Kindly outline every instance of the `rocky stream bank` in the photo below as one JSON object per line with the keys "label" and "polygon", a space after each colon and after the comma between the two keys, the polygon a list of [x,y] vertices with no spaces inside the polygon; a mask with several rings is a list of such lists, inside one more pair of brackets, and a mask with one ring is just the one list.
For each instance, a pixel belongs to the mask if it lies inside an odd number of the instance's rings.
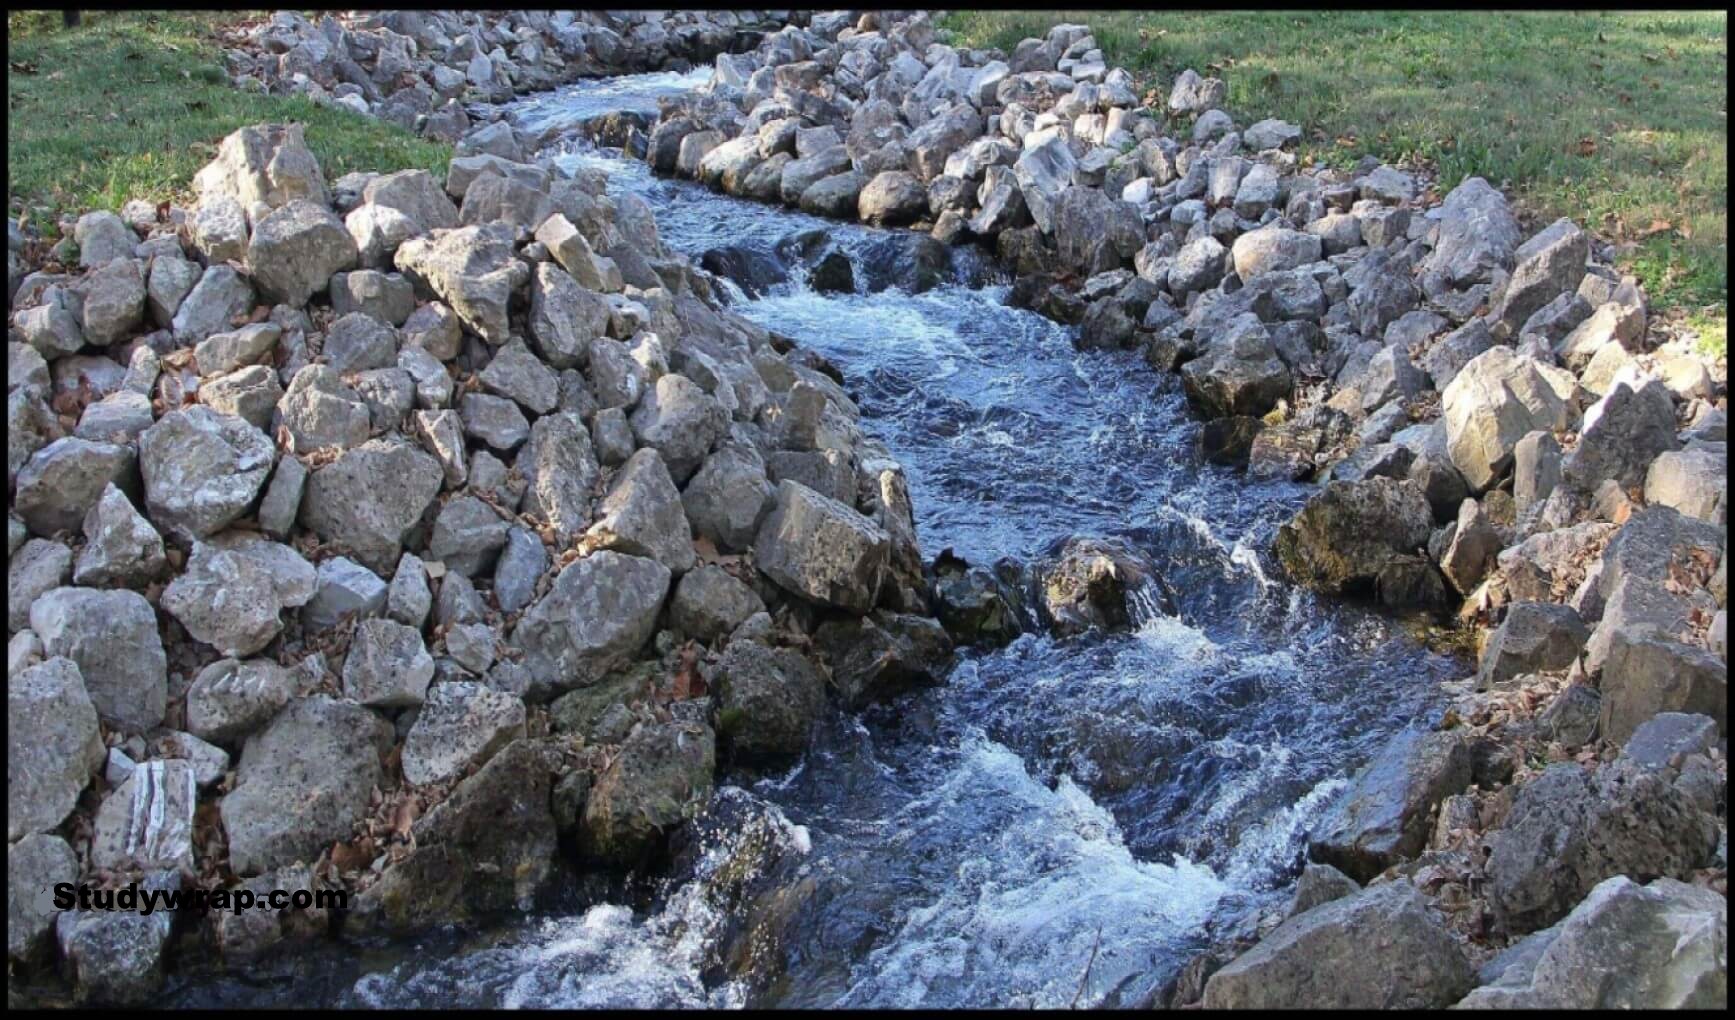
{"label": "rocky stream bank", "polygon": [[[1184,74],[1161,96],[1138,96],[1076,24],[1002,54],[945,46],[926,14],[475,15],[398,12],[317,24],[279,13],[231,52],[238,86],[304,91],[458,144],[444,178],[417,171],[326,180],[292,124],[243,128],[198,178],[196,205],[80,216],[62,248],[9,237],[9,948],[14,978],[64,980],[80,1001],[149,1002],[173,967],[196,960],[243,972],[287,946],[426,931],[524,909],[590,877],[696,872],[727,922],[710,969],[766,990],[818,898],[785,826],[719,784],[794,766],[834,721],[939,682],[980,649],[1048,647],[1204,615],[1193,596],[1125,536],[1081,534],[991,565],[922,547],[907,473],[829,358],[755,320],[743,300],[796,280],[816,294],[926,294],[954,280],[954,245],[979,242],[1013,275],[1006,301],[1049,317],[1084,351],[1135,351],[1151,376],[1174,371],[1198,427],[1196,456],[1249,485],[1303,483],[1307,495],[1253,555],[1319,596],[1426,614],[1476,636],[1476,674],[1445,682],[1443,702],[1386,734],[1304,829],[1293,899],[1247,912],[1136,1002],[1182,1005],[1712,1005],[1726,1000],[1725,370],[1648,323],[1644,293],[1570,220],[1526,235],[1502,193],[1475,177],[1439,196],[1424,171],[1372,164],[1347,174],[1297,167],[1295,125],[1232,122],[1222,82]],[[771,254],[743,242],[676,251],[647,200],[602,170],[549,155],[576,135],[733,195],[885,228],[865,261],[825,226],[808,226]],[[349,911],[177,919],[46,909],[41,891],[68,882],[350,890]],[[709,80],[642,108],[523,126],[497,104],[586,75],[668,69],[712,59]],[[1145,748],[1093,793],[1155,785]]]}

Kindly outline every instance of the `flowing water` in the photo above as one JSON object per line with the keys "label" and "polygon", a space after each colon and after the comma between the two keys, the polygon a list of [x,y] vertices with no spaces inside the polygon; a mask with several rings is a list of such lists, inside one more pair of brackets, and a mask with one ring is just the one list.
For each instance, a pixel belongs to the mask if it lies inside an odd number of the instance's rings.
{"label": "flowing water", "polygon": [[[954,282],[923,292],[814,293],[799,267],[756,299],[738,295],[737,312],[819,351],[841,368],[868,431],[885,442],[907,470],[923,550],[953,549],[972,562],[1034,555],[1053,540],[1076,533],[1125,536],[1150,556],[1175,591],[1176,615],[1140,611],[1135,631],[1062,640],[1029,633],[1002,650],[964,654],[945,685],[827,724],[801,762],[775,777],[728,776],[719,802],[753,824],[725,827],[654,901],[629,909],[604,890],[480,931],[438,933],[407,947],[369,944],[330,954],[318,977],[185,986],[176,999],[195,1002],[325,1002],[342,1005],[1043,1006],[1139,1004],[1219,933],[1284,895],[1298,870],[1307,832],[1355,770],[1393,733],[1427,713],[1457,662],[1421,648],[1395,620],[1355,607],[1322,602],[1272,576],[1267,557],[1275,528],[1305,500],[1306,487],[1260,482],[1201,461],[1179,386],[1128,352],[1078,352],[1067,328],[1002,303],[1008,287],[976,251],[954,252]],[[611,188],[647,198],[666,244],[694,257],[725,243],[777,260],[780,240],[817,227],[869,278],[890,258],[887,232],[830,222],[651,176],[644,164],[571,143],[556,158],[605,170]],[[718,890],[747,834],[807,894],[784,943],[729,973],[714,958],[733,903]],[[701,84],[703,73],[590,81],[514,103],[510,114],[533,133],[614,109],[654,110],[656,97]]]}

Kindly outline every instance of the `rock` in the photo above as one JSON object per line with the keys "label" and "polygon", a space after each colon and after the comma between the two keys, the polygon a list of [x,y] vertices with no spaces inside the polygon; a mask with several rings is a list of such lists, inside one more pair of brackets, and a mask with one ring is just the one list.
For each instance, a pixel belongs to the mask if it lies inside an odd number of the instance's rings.
{"label": "rock", "polygon": [[235,330],[211,334],[195,346],[194,352],[200,374],[204,376],[222,375],[244,367],[268,361],[283,332],[278,323],[262,322],[247,325]]}
{"label": "rock", "polygon": [[507,533],[507,540],[495,570],[493,588],[497,604],[503,613],[516,613],[532,602],[536,585],[549,566],[549,555],[539,539],[532,533],[521,527],[514,527]]}
{"label": "rock", "polygon": [[559,384],[554,372],[528,349],[522,341],[513,341],[500,349],[478,376],[484,388],[491,392],[511,399],[533,414],[546,414],[556,409],[559,397]]}
{"label": "rock", "polygon": [[814,665],[794,649],[769,647],[751,640],[739,639],[731,641],[711,675],[719,703],[718,732],[739,757],[748,760],[778,759],[800,754],[806,747],[810,733],[824,703],[824,683]]}
{"label": "rock", "polygon": [[505,545],[509,524],[491,505],[476,496],[462,495],[450,500],[442,506],[436,519],[427,550],[428,557],[444,563],[449,570],[470,578],[491,575],[501,548]]}
{"label": "rock", "polygon": [[1463,287],[1488,280],[1495,269],[1510,266],[1520,240],[1519,226],[1502,194],[1481,177],[1469,177],[1446,195],[1439,220],[1439,233],[1432,252],[1423,265],[1424,272],[1438,275],[1453,287]]}
{"label": "rock", "polygon": [[329,283],[333,310],[339,315],[362,314],[396,327],[403,325],[415,310],[413,287],[402,275],[368,269],[335,274]]}
{"label": "rock", "polygon": [[82,332],[86,343],[98,346],[106,346],[130,336],[144,321],[146,289],[139,262],[131,258],[116,258],[92,271],[84,281]]}
{"label": "rock", "polygon": [[944,628],[934,619],[924,616],[877,611],[870,617],[827,621],[818,628],[815,638],[830,664],[832,685],[843,704],[857,711],[876,701],[887,701],[911,689],[940,683],[953,662],[953,643]]}
{"label": "rock", "polygon": [[220,142],[216,158],[194,176],[193,187],[201,196],[227,196],[246,210],[261,202],[274,210],[293,200],[304,200],[324,207],[331,199],[317,161],[305,145],[302,124],[259,124],[237,129]]}
{"label": "rock", "polygon": [[186,571],[170,583],[160,597],[161,608],[184,626],[190,636],[235,659],[264,649],[282,630],[280,615],[283,605],[271,572],[258,559],[201,543],[195,546]]}
{"label": "rock", "polygon": [[1320,238],[1311,234],[1276,226],[1267,226],[1244,234],[1235,240],[1231,253],[1235,271],[1242,281],[1248,281],[1268,273],[1285,271],[1320,260],[1322,253]]}
{"label": "rock", "polygon": [[100,210],[86,213],[77,220],[73,232],[73,238],[79,249],[79,265],[84,268],[103,266],[112,260],[131,256],[138,243],[137,234],[115,213]]}
{"label": "rock", "polygon": [[1036,225],[1042,232],[1052,234],[1056,224],[1055,211],[1062,192],[1072,185],[1077,162],[1064,138],[1057,134],[1052,134],[1033,143],[1033,139],[1027,135],[1025,148],[1013,165],[1013,174],[1023,195],[1025,205]]}
{"label": "rock", "polygon": [[316,594],[304,606],[301,616],[304,629],[313,631],[326,630],[338,625],[347,616],[362,619],[379,613],[384,608],[388,585],[366,567],[346,557],[338,556],[321,561],[318,568]]}
{"label": "rock", "polygon": [[[552,809],[554,763],[545,744],[517,739],[503,748],[413,826],[415,850],[384,872],[382,879],[358,898],[356,914],[365,921],[395,932],[411,932],[436,924],[461,923],[511,909],[527,911],[553,875],[558,850],[556,824]],[[462,874],[465,881],[453,882],[451,876]]]}
{"label": "rock", "polygon": [[1352,879],[1328,864],[1307,862],[1297,882],[1285,919],[1299,915],[1317,906],[1352,895],[1360,891],[1361,886]]}
{"label": "rock", "polygon": [[[124,910],[65,911],[55,920],[61,958],[73,984],[76,1002],[133,1005],[147,1002],[159,992],[164,976],[164,955],[172,927],[171,914],[163,910],[146,915]],[[142,889],[163,888],[160,881],[146,880]]]}
{"label": "rock", "polygon": [[[88,695],[79,668],[72,659],[56,656],[16,672],[8,672],[8,842],[15,844],[29,834],[56,829],[74,809],[81,793],[105,757],[96,708]],[[19,846],[12,846],[8,857],[19,854]],[[17,900],[9,896],[9,915]]]}
{"label": "rock", "polygon": [[393,708],[421,705],[435,671],[434,661],[424,646],[419,630],[388,619],[370,618],[361,621],[357,627],[343,669],[343,691],[347,697],[367,706]]}
{"label": "rock", "polygon": [[712,447],[728,429],[729,414],[716,400],[684,375],[671,373],[661,376],[630,416],[630,424],[640,446],[654,448],[659,451],[671,477],[677,482],[684,482],[694,474]]}
{"label": "rock", "polygon": [[1624,490],[1643,486],[1651,464],[1659,455],[1677,448],[1673,403],[1665,387],[1659,381],[1651,380],[1636,388],[1622,382],[1586,411],[1579,428],[1579,443],[1562,461],[1562,479],[1580,493],[1591,494],[1606,479],[1614,479]]}
{"label": "rock", "polygon": [[1202,78],[1190,68],[1181,72],[1172,84],[1167,99],[1168,110],[1173,114],[1198,113],[1208,110],[1220,108],[1227,97],[1227,85],[1218,78]]}
{"label": "rock", "polygon": [[1521,674],[1567,669],[1576,660],[1588,637],[1588,629],[1570,606],[1539,602],[1515,602],[1508,607],[1506,618],[1490,637],[1483,650],[1478,676],[1478,690],[1487,690]]}
{"label": "rock", "polygon": [[326,365],[308,365],[297,372],[278,403],[281,425],[288,432],[290,453],[307,453],[329,447],[347,450],[367,442],[371,429],[371,415],[365,402],[353,388],[343,382],[338,372]]}
{"label": "rock", "polygon": [[341,375],[395,366],[397,358],[398,332],[388,324],[363,313],[351,312],[334,321],[327,330],[323,350],[328,367]]}
{"label": "rock", "polygon": [[[444,474],[436,459],[406,442],[377,438],[343,453],[338,459],[312,473],[300,509],[300,522],[326,542],[340,545],[377,573],[386,573],[395,567],[407,533],[418,524],[440,490]],[[379,478],[394,478],[393,486],[378,486]]]}
{"label": "rock", "polygon": [[522,512],[545,521],[555,529],[558,543],[568,543],[590,525],[592,518],[592,495],[599,469],[588,434],[575,415],[562,413],[541,417],[530,431],[530,438],[516,458],[515,469],[529,484],[524,493]]}
{"label": "rock", "polygon": [[845,218],[853,216],[859,210],[859,196],[866,179],[863,175],[852,170],[819,179],[800,194],[800,205],[802,211],[819,216],[834,218]]}
{"label": "rock", "polygon": [[223,826],[228,835],[230,866],[237,875],[249,875],[298,861],[314,862],[334,840],[348,839],[353,825],[367,812],[370,791],[384,781],[380,758],[392,742],[392,727],[369,709],[317,694],[290,702],[263,731],[248,739],[242,752],[235,787],[219,803]]}
{"label": "rock", "polygon": [[914,175],[900,170],[889,170],[874,176],[861,190],[858,200],[859,216],[865,222],[885,226],[908,223],[925,215],[928,210],[927,191]]}
{"label": "rock", "polygon": [[1515,330],[1535,312],[1557,296],[1575,289],[1583,277],[1590,246],[1589,236],[1570,220],[1561,218],[1520,246],[1514,253],[1515,265],[1503,289],[1490,312],[1490,317],[1498,323],[1497,332]]}
{"label": "rock", "polygon": [[1275,118],[1269,118],[1251,125],[1243,134],[1243,142],[1249,148],[1255,151],[1270,149],[1280,149],[1300,142],[1302,135],[1301,129],[1295,125]]}
{"label": "rock", "polygon": [[865,614],[875,604],[889,557],[889,538],[884,530],[857,512],[798,483],[786,479],[779,484],[772,509],[759,528],[753,546],[755,562],[764,573],[788,591],[818,603]]}
{"label": "rock", "polygon": [[68,437],[54,440],[35,452],[18,472],[11,509],[29,528],[32,533],[45,536],[81,527],[83,519],[110,484],[129,489],[134,465],[132,451],[124,446]]}
{"label": "rock", "polygon": [[688,482],[682,497],[683,506],[694,534],[712,542],[723,552],[741,552],[751,546],[772,500],[773,488],[767,480],[763,458],[752,448],[730,444],[723,446],[707,457],[703,465]]}
{"label": "rock", "polygon": [[1700,713],[1715,720],[1720,731],[1727,725],[1727,672],[1723,660],[1709,650],[1658,637],[1633,635],[1617,630],[1612,636],[1601,669],[1601,692],[1600,733],[1607,739],[1622,743],[1646,721],[1663,712]]}
{"label": "rock", "polygon": [[30,628],[42,640],[45,657],[65,656],[77,664],[85,688],[98,713],[113,726],[138,733],[161,724],[167,705],[167,663],[152,607],[138,592],[62,587],[41,595],[30,608]]}
{"label": "rock", "polygon": [[55,835],[32,833],[10,844],[7,855],[8,878],[7,941],[10,961],[29,962],[40,957],[60,910],[53,905],[54,889],[59,884],[76,882],[79,870],[78,859],[64,840]]}
{"label": "rock", "polygon": [[1454,938],[1435,917],[1413,885],[1401,880],[1374,886],[1324,904],[1288,919],[1256,946],[1213,974],[1205,985],[1203,1003],[1206,1008],[1276,1008],[1301,1001],[1324,1008],[1439,1008],[1457,1001],[1474,985],[1474,972]]}
{"label": "rock", "polygon": [[261,293],[271,301],[297,306],[305,304],[311,296],[326,289],[333,274],[358,264],[358,247],[343,223],[324,206],[301,200],[291,200],[254,223],[247,250],[247,264]]}
{"label": "rock", "polygon": [[80,552],[72,577],[75,583],[82,586],[141,586],[161,573],[166,565],[165,552],[161,537],[118,488],[109,485],[84,520],[85,546]]}
{"label": "rock", "polygon": [[670,570],[656,561],[609,551],[597,551],[562,568],[548,593],[526,610],[511,634],[510,643],[524,652],[524,662],[538,683],[560,690],[593,685],[609,673],[631,661],[652,635],[671,579]]}
{"label": "rock", "polygon": [[193,826],[197,797],[195,767],[184,760],[155,760],[139,764],[125,781],[104,799],[95,816],[89,857],[92,867],[106,869],[139,868],[146,871],[193,868]]}
{"label": "rock", "polygon": [[766,608],[764,602],[753,589],[718,566],[708,564],[699,566],[682,576],[670,603],[670,623],[673,628],[690,637],[709,644],[728,635],[745,620]]}
{"label": "rock", "polygon": [[[558,369],[582,366],[593,339],[606,335],[609,319],[609,306],[602,296],[582,286],[566,273],[548,262],[536,266],[531,293],[530,328],[542,356],[549,366]],[[582,239],[576,232],[572,237]]]}
{"label": "rock", "polygon": [[1465,498],[1453,526],[1450,539],[1438,560],[1442,573],[1460,595],[1469,595],[1495,565],[1498,553],[1507,543],[1507,535],[1479,502]]}
{"label": "rock", "polygon": [[1376,477],[1357,482],[1330,482],[1294,518],[1279,529],[1275,546],[1278,556],[1293,579],[1330,595],[1377,589],[1380,573],[1427,543],[1433,515],[1420,486],[1413,481]]}
{"label": "rock", "polygon": [[296,694],[296,683],[290,672],[266,659],[246,660],[222,659],[202,669],[186,694],[186,726],[193,735],[213,743],[231,745],[268,722]]}
{"label": "rock", "polygon": [[674,720],[667,723],[643,723],[636,728],[593,785],[580,824],[580,845],[587,855],[617,865],[633,864],[653,852],[673,827],[697,814],[710,799],[715,765],[714,735],[706,726]]}
{"label": "rock", "polygon": [[1428,842],[1432,814],[1445,797],[1464,791],[1471,782],[1472,766],[1470,748],[1458,733],[1407,730],[1392,738],[1357,776],[1308,845],[1311,858],[1333,866],[1358,881],[1367,882],[1392,865],[1418,855]]}
{"label": "rock", "polygon": [[1684,515],[1717,524],[1722,523],[1726,512],[1727,474],[1727,447],[1721,443],[1693,443],[1683,450],[1663,452],[1656,457],[1647,471],[1644,489],[1646,504],[1672,507]]}
{"label": "rock", "polygon": [[1044,622],[1056,635],[1069,636],[1093,629],[1107,631],[1122,629],[1137,624],[1135,609],[1144,600],[1153,600],[1162,608],[1168,597],[1162,580],[1149,560],[1120,538],[1071,537],[1050,550],[1035,570],[1039,612]]}
{"label": "rock", "polygon": [[1716,1008],[1726,1004],[1726,900],[1711,890],[1664,878],[1642,886],[1623,875],[1600,882],[1559,924],[1535,936],[1535,956],[1502,972],[1496,980],[1476,989],[1457,1004],[1464,1008],[1591,1009]]}
{"label": "rock", "polygon": [[497,692],[478,682],[450,681],[433,686],[405,741],[403,753],[404,780],[417,785],[437,783],[461,774],[466,768],[483,765],[500,749],[525,735],[525,710],[522,701],[511,695]]}
{"label": "rock", "polygon": [[432,608],[433,599],[427,581],[426,569],[422,561],[414,555],[406,552],[401,557],[391,581],[388,586],[385,610],[387,617],[419,631]]}
{"label": "rock", "polygon": [[587,540],[595,546],[654,559],[678,575],[690,569],[695,561],[691,530],[681,504],[681,496],[656,450],[643,449],[634,454],[616,474],[611,490],[598,505],[596,521],[587,532]]}
{"label": "rock", "polygon": [[1668,771],[1631,771],[1610,764],[1591,776],[1575,763],[1554,764],[1520,788],[1503,824],[1487,836],[1487,896],[1497,924],[1507,932],[1522,933],[1541,929],[1563,918],[1603,880],[1618,875],[1649,877],[1685,877],[1711,859],[1717,840],[1716,818],[1695,805],[1691,796],[1673,783]]}
{"label": "rock", "polygon": [[632,408],[639,403],[645,391],[646,383],[644,367],[630,356],[625,344],[606,338],[597,338],[590,341],[588,375],[598,402],[604,408]]}
{"label": "rock", "polygon": [[1184,365],[1181,370],[1183,386],[1190,406],[1203,417],[1262,416],[1293,393],[1294,380],[1263,326],[1252,314],[1245,314],[1228,323],[1205,353]]}
{"label": "rock", "polygon": [[1564,429],[1568,423],[1568,408],[1532,360],[1513,353],[1508,347],[1494,347],[1473,358],[1454,378],[1441,395],[1450,457],[1473,492],[1484,492],[1505,474],[1518,442],[1533,431]]}
{"label": "rock", "polygon": [[64,544],[44,539],[30,539],[10,559],[8,566],[8,633],[13,633],[28,627],[30,607],[40,595],[66,584],[72,568],[72,553]]}
{"label": "rock", "polygon": [[471,392],[463,395],[459,411],[465,433],[482,441],[495,450],[507,454],[524,442],[530,434],[529,423],[515,402],[503,397]]}
{"label": "rock", "polygon": [[512,291],[528,279],[528,268],[514,257],[513,230],[506,224],[493,223],[480,226],[465,226],[406,241],[396,250],[395,265],[413,280],[435,293],[457,313],[463,324],[490,343],[503,344],[511,337],[506,315]]}
{"label": "rock", "polygon": [[230,329],[235,318],[251,312],[253,305],[252,286],[233,269],[226,265],[214,264],[207,268],[177,309],[170,325],[176,343],[189,344],[196,343],[215,333]]}
{"label": "rock", "polygon": [[146,505],[154,522],[175,540],[187,544],[218,532],[244,514],[258,496],[275,461],[276,449],[265,435],[242,418],[221,414],[200,404],[167,413],[139,438],[139,465],[144,484]]}

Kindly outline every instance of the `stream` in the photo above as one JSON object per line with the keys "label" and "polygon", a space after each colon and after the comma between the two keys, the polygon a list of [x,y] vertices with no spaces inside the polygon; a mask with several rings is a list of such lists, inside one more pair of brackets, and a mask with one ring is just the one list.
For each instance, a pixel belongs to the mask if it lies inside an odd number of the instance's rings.
{"label": "stream", "polygon": [[[883,441],[906,469],[923,551],[931,557],[948,547],[973,563],[1032,556],[1072,533],[1123,536],[1149,555],[1174,589],[1177,615],[1140,614],[1134,631],[1063,639],[1028,633],[1004,649],[964,653],[945,684],[824,725],[800,763],[774,776],[719,776],[719,808],[754,822],[722,836],[650,902],[626,905],[608,889],[566,890],[538,913],[479,930],[437,933],[407,944],[355,943],[301,954],[315,961],[275,977],[172,979],[168,1002],[194,1005],[481,1006],[1067,1007],[1139,1005],[1220,933],[1289,895],[1312,826],[1358,768],[1393,734],[1442,703],[1437,684],[1463,672],[1460,662],[1421,647],[1399,620],[1358,606],[1321,601],[1279,579],[1268,554],[1275,529],[1304,502],[1309,486],[1260,481],[1203,461],[1177,378],[1150,370],[1134,351],[1076,351],[1069,328],[1003,304],[1010,283],[980,250],[953,249],[951,281],[920,294],[863,286],[885,269],[891,232],[824,220],[652,176],[646,164],[572,140],[554,158],[606,171],[611,191],[640,193],[653,207],[664,243],[694,258],[727,243],[780,262],[779,241],[817,227],[853,262],[857,293],[815,293],[799,265],[757,297],[736,294],[735,311],[820,352],[841,370],[867,431]],[[810,888],[787,944],[751,959],[755,982],[713,959],[729,907],[710,882],[747,837],[765,842]],[[615,109],[655,112],[657,98],[704,84],[707,70],[587,81],[510,104],[509,116],[532,133]]]}

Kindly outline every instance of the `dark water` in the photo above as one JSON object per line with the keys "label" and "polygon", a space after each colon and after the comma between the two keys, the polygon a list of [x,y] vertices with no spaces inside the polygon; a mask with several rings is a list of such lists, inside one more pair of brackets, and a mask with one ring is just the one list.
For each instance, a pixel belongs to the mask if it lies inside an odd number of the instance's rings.
{"label": "dark water", "polygon": [[[1395,621],[1355,607],[1323,603],[1273,577],[1267,556],[1274,531],[1305,499],[1306,487],[1261,483],[1200,461],[1179,387],[1128,352],[1076,352],[1067,328],[1002,304],[1006,284],[836,295],[811,292],[794,266],[791,279],[735,310],[824,354],[842,369],[868,432],[885,442],[907,470],[924,550],[950,547],[973,562],[1030,554],[1074,532],[1128,537],[1151,556],[1175,589],[1178,616],[1142,612],[1135,632],[1058,640],[1029,634],[998,652],[965,655],[946,685],[829,725],[797,766],[771,779],[738,778],[723,793],[782,854],[784,871],[813,885],[793,939],[755,961],[775,982],[719,980],[712,956],[728,915],[711,880],[740,848],[723,837],[650,910],[577,903],[481,932],[440,933],[411,946],[333,953],[318,975],[217,994],[203,981],[184,989],[180,1001],[325,1002],[343,1005],[641,1005],[1044,1006],[1137,1004],[1223,927],[1287,892],[1312,825],[1352,773],[1388,736],[1425,712],[1458,664],[1420,648]],[[652,179],[644,165],[594,151],[567,151],[558,158],[607,171],[611,190],[639,192],[652,204],[664,242],[692,256],[727,243],[776,257],[779,241],[800,230],[823,227],[864,277],[885,254],[887,233],[729,198],[690,183]],[[679,82],[657,75],[577,85],[515,104],[512,115],[532,130],[615,108],[645,109]],[[963,249],[953,255],[960,280],[982,276],[981,256]]]}

